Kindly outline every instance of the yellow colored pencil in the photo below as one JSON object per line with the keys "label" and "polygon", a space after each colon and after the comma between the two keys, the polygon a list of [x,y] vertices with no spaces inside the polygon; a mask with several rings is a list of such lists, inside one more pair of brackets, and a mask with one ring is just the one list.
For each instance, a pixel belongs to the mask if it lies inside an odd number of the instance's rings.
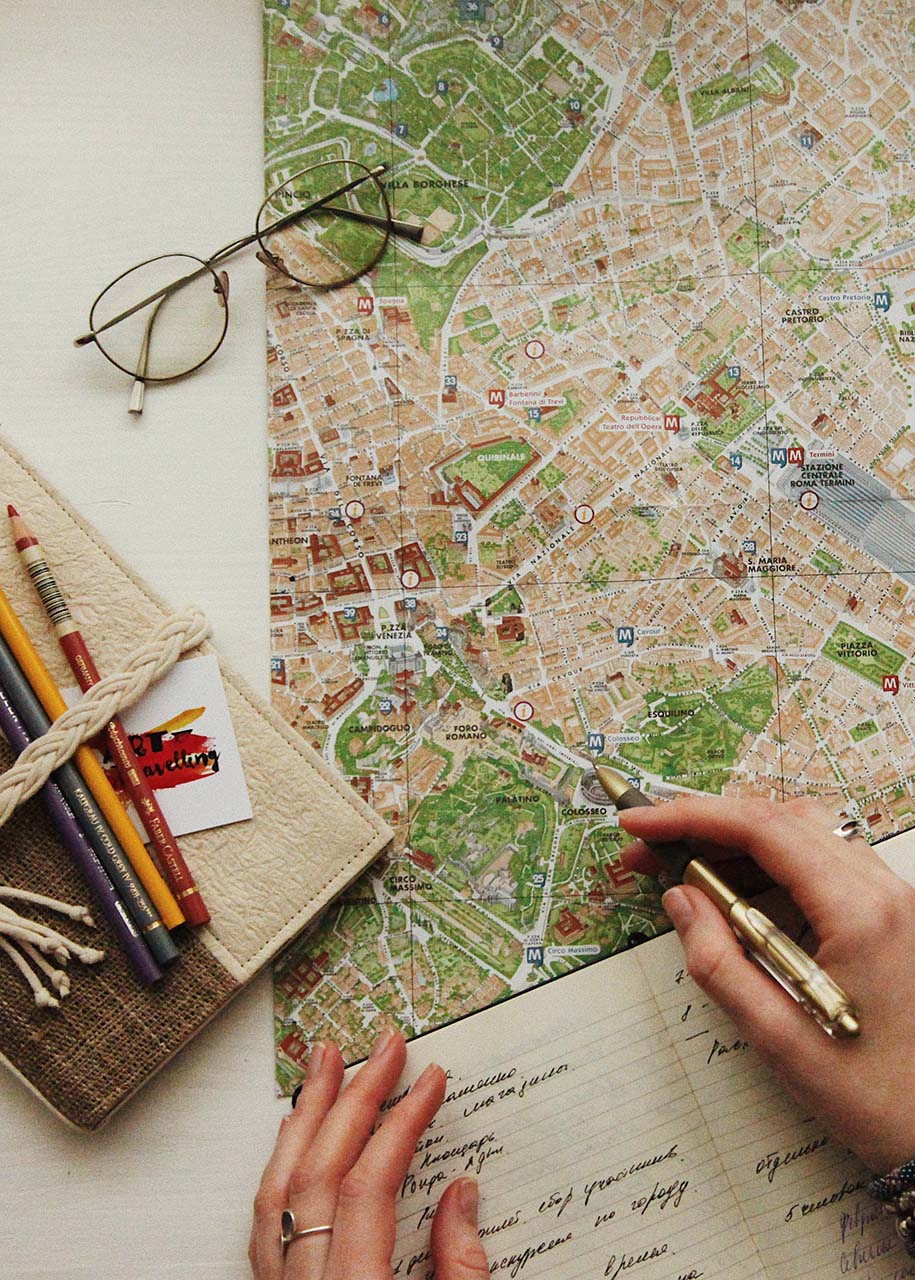
{"label": "yellow colored pencil", "polygon": [[[184,922],[184,915],[152,860],[99,762],[86,745],[77,749],[75,760],[85,782],[168,929],[173,929]],[[67,710],[67,706],[55,683],[4,592],[0,588],[0,631],[48,716],[53,720]]]}

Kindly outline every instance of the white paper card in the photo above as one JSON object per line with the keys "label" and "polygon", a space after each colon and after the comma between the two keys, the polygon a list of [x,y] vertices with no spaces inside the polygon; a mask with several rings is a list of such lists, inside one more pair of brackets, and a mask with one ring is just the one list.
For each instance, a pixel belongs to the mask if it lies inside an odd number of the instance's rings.
{"label": "white paper card", "polygon": [[[252,818],[252,809],[216,656],[206,655],[180,661],[121,717],[146,780],[150,784],[172,833],[177,836]],[[141,837],[148,842],[148,836],[131,804],[129,813]],[[123,796],[120,780],[106,756],[110,779]],[[68,703],[78,700],[79,690],[64,691]]]}

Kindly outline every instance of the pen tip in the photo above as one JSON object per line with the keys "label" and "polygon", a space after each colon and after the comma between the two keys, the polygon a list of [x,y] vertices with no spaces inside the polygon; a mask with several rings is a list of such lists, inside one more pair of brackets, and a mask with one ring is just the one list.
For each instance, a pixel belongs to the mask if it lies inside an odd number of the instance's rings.
{"label": "pen tip", "polygon": [[857,1037],[860,1033],[860,1025],[857,1019],[852,1012],[848,1010],[844,1010],[838,1017],[836,1031],[838,1035],[844,1038],[852,1038]]}
{"label": "pen tip", "polygon": [[602,787],[610,799],[616,803],[624,793],[632,789],[632,785],[627,778],[614,769],[607,766],[597,765],[594,770]]}
{"label": "pen tip", "polygon": [[7,509],[7,513],[9,518],[15,518],[19,516],[19,514],[17,510],[12,504],[8,504]]}

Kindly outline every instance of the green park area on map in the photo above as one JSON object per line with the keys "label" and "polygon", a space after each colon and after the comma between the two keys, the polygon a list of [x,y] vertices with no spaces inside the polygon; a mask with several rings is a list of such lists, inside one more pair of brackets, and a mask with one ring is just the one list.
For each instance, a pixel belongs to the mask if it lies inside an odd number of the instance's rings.
{"label": "green park area on map", "polygon": [[905,663],[906,656],[846,623],[840,623],[823,647],[823,654],[877,685],[882,685],[884,675],[895,675]]}
{"label": "green park area on map", "polygon": [[[592,771],[599,760],[625,772],[659,800],[684,791],[780,799],[804,791],[863,821],[875,840],[913,824],[915,609],[915,444],[915,201],[911,196],[915,17],[905,5],[859,0],[852,39],[843,4],[749,0],[716,6],[414,0],[391,6],[344,0],[264,0],[267,189],[326,158],[386,166],[383,185],[395,216],[422,228],[421,243],[393,236],[374,268],[346,287],[312,292],[275,275],[268,286],[269,463],[272,691],[279,712],[392,826],[392,846],[285,955],[275,973],[278,1083],[289,1090],[319,1037],[336,1039],[351,1061],[364,1053],[381,1016],[417,1035],[666,930],[657,883],[622,868],[623,835]],[[327,228],[345,258],[352,224]]]}

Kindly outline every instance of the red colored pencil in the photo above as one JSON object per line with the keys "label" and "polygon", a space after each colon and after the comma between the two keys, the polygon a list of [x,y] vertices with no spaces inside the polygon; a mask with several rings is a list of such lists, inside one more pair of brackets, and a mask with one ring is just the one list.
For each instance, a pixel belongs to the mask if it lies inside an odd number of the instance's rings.
{"label": "red colored pencil", "polygon": [[[210,916],[151,787],[147,783],[122,722],[116,717],[109,722],[105,731],[106,741],[126,790],[129,794],[159,858],[164,875],[188,922],[197,925],[208,923]],[[85,691],[97,684],[101,678],[82,635],[77,627],[38,541],[14,507],[8,504],[7,510],[16,547],[52,624],[62,649],[81,689]]]}

